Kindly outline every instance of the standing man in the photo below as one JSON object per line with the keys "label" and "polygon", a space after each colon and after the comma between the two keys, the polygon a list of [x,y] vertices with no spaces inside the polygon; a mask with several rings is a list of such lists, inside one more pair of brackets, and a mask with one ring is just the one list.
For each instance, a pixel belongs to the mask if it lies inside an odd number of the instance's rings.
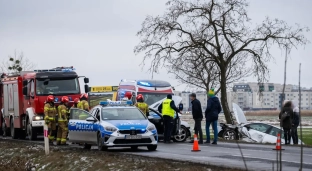
{"label": "standing man", "polygon": [[68,122],[67,118],[68,110],[68,106],[69,98],[67,96],[63,96],[61,99],[61,103],[58,107],[58,124],[57,141],[57,145],[68,145],[66,144],[68,129]]}
{"label": "standing man", "polygon": [[44,106],[44,112],[45,118],[44,116],[45,124],[49,125],[48,126],[48,134],[49,142],[52,146],[55,138],[56,132],[56,119],[57,111],[54,105],[54,97],[53,95],[49,95],[47,98],[47,99]]}
{"label": "standing man", "polygon": [[144,98],[142,94],[138,94],[137,98],[136,96],[137,103],[135,103],[135,106],[141,110],[146,116],[149,116],[149,108],[148,103],[147,105],[144,101]]}
{"label": "standing man", "polygon": [[159,105],[158,110],[162,115],[164,119],[164,143],[171,143],[171,134],[173,127],[173,120],[175,112],[181,113],[177,107],[176,107],[174,102],[172,99],[172,95],[170,94],[168,94],[166,99]]}
{"label": "standing man", "polygon": [[206,131],[207,139],[206,143],[210,143],[210,133],[209,128],[211,123],[214,131],[214,139],[212,143],[213,144],[217,144],[218,136],[218,131],[217,126],[218,120],[218,116],[222,109],[221,108],[220,102],[218,98],[218,97],[215,96],[214,90],[215,89],[211,88],[208,93],[209,99],[208,97],[207,107],[205,112],[206,122]]}
{"label": "standing man", "polygon": [[[203,135],[201,126],[201,122],[203,118],[202,109],[200,101],[197,98],[196,100],[196,95],[195,93],[191,93],[190,97],[192,105],[192,112],[193,118],[195,122],[194,128],[196,136],[198,137],[200,137],[199,144],[203,144]],[[193,140],[190,142],[192,143],[195,141]],[[210,134],[206,135],[209,136],[209,135]],[[199,132],[199,136],[198,135]]]}

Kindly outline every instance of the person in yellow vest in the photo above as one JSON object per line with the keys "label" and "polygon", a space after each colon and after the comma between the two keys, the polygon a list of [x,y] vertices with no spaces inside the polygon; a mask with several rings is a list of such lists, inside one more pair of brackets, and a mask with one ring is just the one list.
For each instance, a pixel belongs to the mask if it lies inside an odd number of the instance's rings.
{"label": "person in yellow vest", "polygon": [[135,102],[135,106],[141,110],[146,116],[149,116],[149,108],[148,104],[144,102],[144,98],[142,94],[138,94],[136,98],[137,102],[136,104]]}
{"label": "person in yellow vest", "polygon": [[44,106],[44,112],[45,118],[44,116],[45,123],[48,127],[48,136],[50,144],[53,145],[53,142],[55,138],[56,132],[56,119],[57,111],[54,105],[54,97],[53,95],[49,95],[47,98],[47,99]]}
{"label": "person in yellow vest", "polygon": [[172,99],[172,95],[170,94],[168,94],[166,99],[159,105],[158,110],[162,114],[164,121],[164,143],[171,143],[171,134],[173,127],[173,120],[175,112],[180,113],[182,112],[176,107],[174,102]]}
{"label": "person in yellow vest", "polygon": [[[85,93],[81,95],[80,100],[80,101],[77,105],[78,108],[86,111],[89,112],[89,105],[87,99],[88,101],[88,94]],[[85,120],[88,116],[86,113],[82,112],[79,116],[79,120]]]}
{"label": "person in yellow vest", "polygon": [[58,107],[58,124],[57,141],[57,145],[68,145],[66,144],[68,129],[68,121],[67,117],[68,113],[68,107],[69,98],[67,96],[63,96],[61,99],[61,103]]}

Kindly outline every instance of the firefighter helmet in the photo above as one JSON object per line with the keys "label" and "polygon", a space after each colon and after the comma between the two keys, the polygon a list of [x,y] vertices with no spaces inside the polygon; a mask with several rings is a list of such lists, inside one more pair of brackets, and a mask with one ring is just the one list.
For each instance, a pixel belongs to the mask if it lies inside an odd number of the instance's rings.
{"label": "firefighter helmet", "polygon": [[128,92],[125,93],[125,97],[126,97],[130,100],[132,96],[132,93],[128,91]]}
{"label": "firefighter helmet", "polygon": [[75,104],[79,103],[79,98],[75,98],[74,101]]}
{"label": "firefighter helmet", "polygon": [[138,94],[136,98],[136,100],[144,100],[144,98],[142,94]]}
{"label": "firefighter helmet", "polygon": [[80,96],[80,99],[84,98],[88,99],[88,94],[84,93]]}
{"label": "firefighter helmet", "polygon": [[63,96],[61,99],[62,104],[63,103],[65,103],[69,102],[69,98],[67,96]]}
{"label": "firefighter helmet", "polygon": [[47,98],[46,102],[49,103],[54,102],[54,96],[52,95],[48,95]]}

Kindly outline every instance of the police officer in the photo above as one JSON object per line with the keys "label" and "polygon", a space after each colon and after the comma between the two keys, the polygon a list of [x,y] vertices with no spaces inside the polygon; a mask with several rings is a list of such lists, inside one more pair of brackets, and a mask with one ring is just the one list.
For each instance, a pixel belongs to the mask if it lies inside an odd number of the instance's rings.
{"label": "police officer", "polygon": [[[81,95],[80,100],[80,101],[77,105],[78,108],[86,111],[89,112],[89,105],[87,99],[88,101],[88,94],[85,93]],[[88,115],[82,112],[79,116],[79,119],[82,120],[86,119],[88,116]]]}
{"label": "police officer", "polygon": [[138,94],[136,98],[137,102],[136,104],[135,102],[135,106],[141,110],[146,116],[149,116],[149,108],[148,104],[144,102],[144,98],[142,94]]}
{"label": "police officer", "polygon": [[53,95],[49,95],[47,98],[47,99],[44,106],[44,112],[45,118],[44,116],[45,124],[49,125],[48,126],[48,136],[50,144],[53,145],[53,142],[55,138],[56,132],[56,119],[57,111],[54,105],[54,97]]}
{"label": "police officer", "polygon": [[158,110],[162,115],[164,119],[164,143],[171,143],[171,134],[173,127],[173,120],[175,112],[181,113],[181,111],[179,111],[175,105],[174,101],[172,99],[172,95],[170,94],[168,94],[166,99],[159,105]]}
{"label": "police officer", "polygon": [[63,96],[61,99],[61,103],[58,107],[58,124],[57,141],[57,145],[68,145],[66,144],[68,129],[68,118],[67,120],[68,114],[68,106],[69,98],[67,96]]}

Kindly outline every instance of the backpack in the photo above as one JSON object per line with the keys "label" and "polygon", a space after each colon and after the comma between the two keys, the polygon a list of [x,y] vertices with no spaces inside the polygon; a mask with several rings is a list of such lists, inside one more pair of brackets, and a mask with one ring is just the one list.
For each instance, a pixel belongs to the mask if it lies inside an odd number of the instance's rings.
{"label": "backpack", "polygon": [[288,118],[289,118],[290,114],[289,113],[285,111],[285,112],[281,114],[281,119],[282,121]]}

